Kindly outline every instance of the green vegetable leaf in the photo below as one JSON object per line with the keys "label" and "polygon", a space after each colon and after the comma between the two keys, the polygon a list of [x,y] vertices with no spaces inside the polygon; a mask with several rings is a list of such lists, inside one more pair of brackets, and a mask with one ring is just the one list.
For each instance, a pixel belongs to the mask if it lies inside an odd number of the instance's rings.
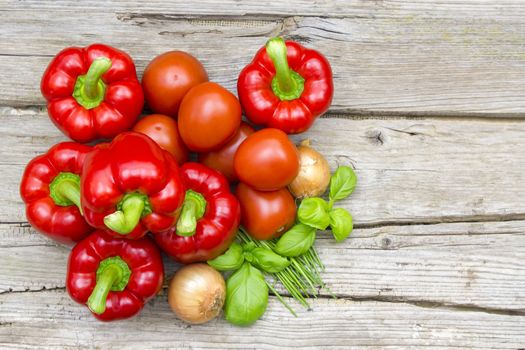
{"label": "green vegetable leaf", "polygon": [[343,199],[347,197],[353,192],[357,182],[357,178],[354,172],[350,167],[346,166],[340,166],[331,177],[329,198],[331,202],[338,201]]}
{"label": "green vegetable leaf", "polygon": [[260,247],[252,249],[251,253],[253,259],[252,264],[268,273],[276,273],[281,271],[285,269],[290,263],[288,259],[277,254],[271,250],[265,248]]}
{"label": "green vegetable leaf", "polygon": [[279,254],[283,256],[292,257],[296,257],[301,255],[305,253],[310,249],[314,242],[316,237],[316,229],[307,225],[301,224],[296,224],[281,237],[276,244],[275,251]]}
{"label": "green vegetable leaf", "polygon": [[300,222],[306,225],[322,230],[326,229],[330,222],[329,212],[328,214],[329,209],[328,204],[323,199],[316,197],[304,199],[299,206],[297,215]]}
{"label": "green vegetable leaf", "polygon": [[268,301],[268,287],[264,279],[263,273],[248,263],[244,263],[241,268],[232,274],[227,280],[226,285],[225,317],[230,323],[241,326],[247,326],[252,324],[262,316],[266,310]]}
{"label": "green vegetable leaf", "polygon": [[257,245],[253,242],[249,242],[245,244],[244,243],[243,248],[244,252],[249,252],[253,250],[256,246]]}
{"label": "green vegetable leaf", "polygon": [[212,260],[207,261],[208,264],[214,268],[219,271],[227,271],[236,270],[240,268],[244,262],[243,249],[240,244],[234,242],[227,251],[223,254]]}
{"label": "green vegetable leaf", "polygon": [[353,229],[353,220],[351,215],[345,209],[341,208],[335,208],[330,213],[330,226],[334,237],[336,241],[340,242],[347,238]]}

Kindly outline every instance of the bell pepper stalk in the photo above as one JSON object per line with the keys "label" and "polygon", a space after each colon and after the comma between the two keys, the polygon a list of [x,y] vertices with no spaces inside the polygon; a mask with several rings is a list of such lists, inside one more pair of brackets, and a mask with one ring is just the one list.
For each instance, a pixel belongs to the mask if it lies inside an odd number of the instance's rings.
{"label": "bell pepper stalk", "polygon": [[205,213],[206,209],[206,199],[201,194],[196,192],[192,190],[188,190],[187,189],[181,214],[178,220],[176,228],[179,236],[191,237],[195,234],[197,225],[197,221],[201,219]]}
{"label": "bell pepper stalk", "polygon": [[81,304],[85,304],[95,317],[103,321],[108,321],[132,317],[140,312],[146,302],[155,296],[160,290],[162,286],[164,275],[163,263],[159,250],[149,238],[143,238],[135,240],[124,240],[112,237],[103,231],[97,230],[86,238],[78,243],[72,250],[69,257],[66,280],[66,289],[73,300]]}
{"label": "bell pepper stalk", "polygon": [[179,173],[179,168],[174,158],[166,151],[162,149],[151,139],[147,136],[136,132],[126,132],[119,135],[110,143],[98,144],[86,158],[81,181],[81,203],[84,215],[88,223],[97,228],[107,230],[111,235],[123,238],[134,239],[142,237],[149,231],[153,233],[165,231],[176,225],[184,198],[185,193]]}
{"label": "bell pepper stalk", "polygon": [[144,98],[140,83],[137,78],[135,66],[130,56],[124,52],[112,47],[101,44],[94,44],[85,48],[71,47],[65,49],[56,55],[47,68],[41,80],[41,91],[47,102],[48,114],[56,126],[66,135],[77,142],[89,142],[101,138],[112,138],[122,132],[130,129],[134,124],[141,111],[144,104]]}
{"label": "bell pepper stalk", "polygon": [[148,197],[137,193],[132,193],[124,196],[117,206],[117,211],[104,217],[104,223],[107,227],[120,234],[124,235],[130,233],[137,225],[143,215],[147,215],[151,213],[151,209]]}
{"label": "bell pepper stalk", "polygon": [[158,233],[152,236],[160,248],[175,260],[185,264],[210,260],[222,254],[230,245],[234,239],[240,222],[240,205],[235,196],[231,193],[227,179],[217,171],[198,163],[187,163],[181,166],[181,176],[183,185],[187,189],[181,214],[176,226],[165,232]]}
{"label": "bell pepper stalk", "polygon": [[80,176],[86,155],[91,151],[93,147],[72,142],[63,142],[52,147],[44,154],[38,156],[30,161],[25,169],[20,186],[20,194],[26,206],[26,216],[29,222],[35,230],[61,243],[72,244],[81,240],[94,230],[83,218],[80,203]]}
{"label": "bell pepper stalk", "polygon": [[269,40],[264,48],[259,50],[252,61],[240,73],[237,85],[238,95],[246,117],[255,124],[278,128],[289,134],[294,134],[303,132],[310,128],[315,119],[327,111],[332,101],[333,93],[333,81],[331,68],[327,59],[317,51],[306,48],[294,41],[285,41],[281,38],[277,37]]}

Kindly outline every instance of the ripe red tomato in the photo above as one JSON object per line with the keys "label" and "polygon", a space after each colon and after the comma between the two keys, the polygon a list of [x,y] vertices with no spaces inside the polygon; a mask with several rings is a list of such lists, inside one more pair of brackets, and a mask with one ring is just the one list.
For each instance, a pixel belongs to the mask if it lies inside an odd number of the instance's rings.
{"label": "ripe red tomato", "polygon": [[288,190],[284,188],[274,191],[258,191],[241,182],[237,187],[236,194],[241,206],[241,224],[248,232],[252,237],[258,240],[267,240],[279,237],[294,225],[296,216],[296,205],[294,199]]}
{"label": "ripe red tomato", "polygon": [[236,134],[231,140],[218,150],[199,154],[198,159],[201,163],[222,173],[227,178],[230,183],[234,183],[238,181],[234,171],[233,161],[236,152],[241,143],[250,135],[254,133],[254,129],[246,122],[242,122]]}
{"label": "ripe red tomato", "polygon": [[236,96],[218,84],[211,82],[205,82],[191,89],[183,99],[180,107],[178,119],[180,135],[190,150],[200,152],[205,152],[220,148],[232,138],[239,127],[241,120],[241,106]]}
{"label": "ripe red tomato", "polygon": [[278,129],[272,128],[267,128],[256,132],[248,137],[239,147],[234,158],[234,169],[236,174],[240,181],[245,183],[256,189],[263,191],[271,191],[285,187],[292,182],[299,172],[299,157],[297,149],[284,132]]}
{"label": "ripe red tomato", "polygon": [[179,165],[181,165],[187,161],[189,156],[188,151],[181,138],[178,129],[176,121],[172,118],[165,115],[158,114],[155,114],[144,117],[134,126],[133,131],[139,132],[148,136],[152,139],[162,148],[172,154]]}
{"label": "ripe red tomato", "polygon": [[142,84],[147,104],[154,112],[176,117],[182,100],[186,93],[193,87],[201,83],[208,81],[208,75],[201,63],[194,56],[182,51],[171,51],[160,55],[154,58],[145,69],[142,80]]}

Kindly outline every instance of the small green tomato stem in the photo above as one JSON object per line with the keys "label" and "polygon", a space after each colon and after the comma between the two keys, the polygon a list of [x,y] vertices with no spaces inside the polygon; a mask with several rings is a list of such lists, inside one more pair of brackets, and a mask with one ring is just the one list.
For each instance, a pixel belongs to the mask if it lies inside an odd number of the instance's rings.
{"label": "small green tomato stem", "polygon": [[104,74],[109,70],[112,64],[111,60],[107,58],[103,57],[99,57],[93,61],[85,77],[84,86],[84,92],[86,96],[90,99],[96,99],[98,92],[98,86],[102,76]]}
{"label": "small green tomato stem", "polygon": [[207,203],[205,199],[201,194],[191,190],[187,190],[185,196],[181,214],[178,220],[177,225],[177,235],[186,237],[193,236],[196,231],[197,221],[202,218],[206,210],[206,205]]}
{"label": "small green tomato stem", "polygon": [[50,192],[50,196],[53,200],[56,205],[61,206],[67,206],[74,205],[78,207],[82,214],[80,195],[80,179],[79,175],[67,172],[62,172],[55,177],[49,186]]}
{"label": "small green tomato stem", "polygon": [[287,56],[287,48],[284,40],[278,36],[269,40],[266,45],[266,51],[273,63],[275,68],[276,74],[272,82],[272,89],[275,95],[282,100],[293,100],[300,97],[304,89],[304,79],[296,72],[289,68]]}
{"label": "small green tomato stem", "polygon": [[146,200],[143,195],[133,194],[124,198],[119,205],[120,209],[111,214],[107,215],[104,219],[104,224],[110,229],[120,234],[125,235],[130,233],[137,225],[146,208]]}
{"label": "small green tomato stem", "polygon": [[106,308],[106,303],[107,297],[110,291],[121,291],[125,289],[129,281],[131,274],[129,267],[120,257],[116,256],[117,257],[111,257],[104,260],[100,263],[96,273],[96,278],[97,280],[96,285],[86,303],[91,311],[97,314],[101,314],[105,312]]}

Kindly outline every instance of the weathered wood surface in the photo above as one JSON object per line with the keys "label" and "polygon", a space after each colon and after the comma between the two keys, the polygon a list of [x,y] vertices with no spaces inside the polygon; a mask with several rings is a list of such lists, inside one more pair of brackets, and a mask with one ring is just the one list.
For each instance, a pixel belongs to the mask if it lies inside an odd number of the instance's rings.
{"label": "weathered wood surface", "polygon": [[295,347],[301,349],[358,349],[362,348],[415,349],[427,348],[432,349],[455,348],[489,349],[519,349],[525,342],[525,317],[503,315],[465,310],[419,306],[406,303],[387,303],[372,301],[361,301],[322,299],[313,302],[313,311],[301,310],[295,319],[275,300],[271,300],[268,310],[256,326],[248,328],[235,327],[218,320],[202,326],[189,326],[177,320],[168,308],[165,295],[159,296],[135,319],[116,323],[91,322],[91,316],[74,304],[60,289],[59,291],[0,295],[2,310],[0,317],[0,347],[18,347],[20,339],[24,339],[24,348],[42,349],[43,343],[54,348],[86,348],[173,349],[279,349]]}
{"label": "weathered wood surface", "polygon": [[[326,266],[324,280],[334,294],[342,298],[367,299],[389,302],[403,301],[407,302],[468,308],[486,312],[499,312],[505,314],[525,314],[524,297],[525,293],[525,221],[461,223],[426,225],[390,226],[356,229],[350,240],[338,245],[327,235],[320,233],[317,243],[319,253]],[[65,288],[64,279],[69,248],[57,245],[33,231],[27,224],[0,224],[0,249],[9,259],[4,262],[0,271],[0,294],[14,292],[33,292],[48,289]],[[168,279],[176,269],[175,264],[166,259],[166,270]],[[331,295],[323,290],[321,294],[327,298]]]}
{"label": "weathered wood surface", "polygon": [[5,77],[0,82],[0,105],[15,106],[41,105],[43,101],[39,93],[39,79],[51,57],[66,45],[84,45],[101,41],[124,49],[133,55],[140,73],[150,59],[160,52],[172,49],[188,50],[202,60],[213,79],[234,90],[237,74],[269,36],[280,35],[300,41],[325,53],[333,64],[336,91],[331,113],[417,113],[434,114],[459,113],[483,116],[522,116],[525,109],[525,54],[523,48],[525,25],[525,7],[516,2],[444,2],[413,5],[405,1],[393,2],[373,1],[351,2],[342,1],[332,2],[320,1],[308,7],[306,0],[269,6],[264,2],[251,1],[247,4],[212,5],[211,1],[205,5],[151,4],[146,1],[123,5],[119,2],[97,7],[94,2],[66,1],[58,4],[49,2],[12,2],[0,7],[0,30],[2,37],[0,44],[0,69]]}
{"label": "weathered wood surface", "polygon": [[[439,119],[376,119],[322,118],[306,133],[293,138],[298,141],[303,138],[310,138],[319,151],[326,155],[333,170],[339,164],[348,164],[355,168],[359,177],[359,185],[355,193],[344,203],[353,214],[357,225],[372,225],[392,223],[424,223],[450,221],[464,221],[525,218],[525,201],[521,200],[525,189],[525,175],[522,170],[525,163],[524,141],[525,124],[518,120],[493,121],[480,119],[450,121]],[[5,186],[0,186],[0,221],[24,221],[24,214],[17,187],[24,167],[31,158],[47,150],[51,145],[67,139],[52,125],[44,110],[1,108],[0,113],[0,139],[3,145],[0,160]]]}
{"label": "weathered wood surface", "polygon": [[[286,347],[311,348],[525,348],[525,152],[525,35],[525,5],[520,1],[316,1],[296,0],[276,2],[206,0],[198,3],[151,1],[57,1],[6,1],[0,3],[0,240],[0,348],[253,348],[274,349]],[[26,223],[18,191],[19,179],[28,160],[65,138],[49,123],[38,87],[40,76],[52,56],[63,47],[103,41],[126,50],[136,59],[139,75],[147,62],[158,53],[171,49],[189,50],[203,61],[212,79],[234,91],[236,75],[267,37],[277,34],[300,41],[326,53],[334,66],[336,93],[330,115],[318,121],[308,133],[294,139],[309,137],[332,165],[351,164],[360,178],[356,193],[341,205],[353,212],[356,228],[351,239],[339,245],[321,233],[317,245],[327,269],[323,277],[338,299],[333,301],[325,291],[308,313],[293,303],[300,316],[294,319],[273,297],[264,318],[251,328],[235,328],[221,319],[204,326],[188,326],[175,319],[162,294],[133,320],[110,324],[97,323],[82,306],[74,304],[63,290],[68,248],[57,245],[34,232]],[[177,266],[166,259],[168,278]]]}

